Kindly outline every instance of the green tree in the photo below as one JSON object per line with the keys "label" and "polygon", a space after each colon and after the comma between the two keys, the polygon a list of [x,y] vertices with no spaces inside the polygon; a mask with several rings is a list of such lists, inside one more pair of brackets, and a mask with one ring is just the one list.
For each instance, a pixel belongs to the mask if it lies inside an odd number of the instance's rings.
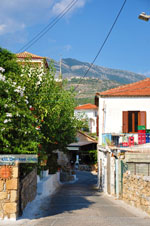
{"label": "green tree", "polygon": [[75,108],[74,94],[70,91],[66,91],[62,83],[55,81],[55,71],[52,65],[50,67],[50,71],[45,72],[42,77],[38,91],[36,97],[38,94],[38,104],[35,98],[35,103],[33,104],[37,110],[36,114],[37,114],[41,121],[40,128],[42,135],[41,143],[43,150],[49,153],[54,150],[57,149],[65,151],[67,144],[73,142],[75,138],[77,130],[77,120],[74,115],[74,106]]}
{"label": "green tree", "polygon": [[4,68],[5,70],[4,75],[10,73],[11,73],[11,78],[12,76],[13,75],[17,75],[15,74],[20,75],[21,73],[21,68],[19,64],[17,63],[16,59],[16,55],[10,52],[6,49],[4,49],[0,47],[0,67]]}
{"label": "green tree", "polygon": [[77,130],[84,126],[82,122],[74,116],[75,99],[72,90],[65,90],[64,84],[56,81],[55,78],[55,70],[52,63],[48,70],[44,68],[33,67],[30,63],[30,59],[27,60],[20,73],[20,68],[17,63],[15,57],[10,54],[7,50],[1,49],[1,66],[6,70],[1,77],[0,82],[0,93],[1,97],[0,102],[0,148],[2,153],[36,153],[37,151],[42,155],[48,154],[57,149],[65,151],[67,145],[75,140]]}
{"label": "green tree", "polygon": [[22,79],[20,67],[17,62],[15,56],[6,50],[1,48],[0,49],[0,65],[1,69],[0,76],[0,129],[0,153],[37,153],[38,149],[37,146],[38,142],[37,137],[39,137],[39,133],[33,125],[37,123],[34,116],[29,108],[27,99],[25,95],[24,96],[25,88],[24,84],[26,79]]}

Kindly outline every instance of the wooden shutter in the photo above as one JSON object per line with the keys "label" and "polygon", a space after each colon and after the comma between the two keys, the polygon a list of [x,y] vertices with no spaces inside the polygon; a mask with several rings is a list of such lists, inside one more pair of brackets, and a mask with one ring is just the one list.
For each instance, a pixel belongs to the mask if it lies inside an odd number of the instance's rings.
{"label": "wooden shutter", "polygon": [[138,113],[138,125],[144,125],[146,129],[146,112],[145,111],[141,111],[139,112]]}
{"label": "wooden shutter", "polygon": [[128,111],[123,111],[123,113],[122,120],[123,118],[122,123],[123,123],[122,128],[123,132],[122,130],[123,133],[128,133]]}

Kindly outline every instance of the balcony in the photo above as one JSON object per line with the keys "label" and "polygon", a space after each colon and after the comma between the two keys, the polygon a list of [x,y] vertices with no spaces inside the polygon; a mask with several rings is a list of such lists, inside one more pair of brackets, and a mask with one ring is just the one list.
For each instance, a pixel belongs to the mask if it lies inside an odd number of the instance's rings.
{"label": "balcony", "polygon": [[102,146],[106,146],[106,145],[114,147],[118,147],[122,148],[135,146],[138,145],[138,146],[141,145],[145,144],[150,143],[150,130],[139,130],[138,133],[118,133],[120,134],[114,133],[108,133],[102,134]]}

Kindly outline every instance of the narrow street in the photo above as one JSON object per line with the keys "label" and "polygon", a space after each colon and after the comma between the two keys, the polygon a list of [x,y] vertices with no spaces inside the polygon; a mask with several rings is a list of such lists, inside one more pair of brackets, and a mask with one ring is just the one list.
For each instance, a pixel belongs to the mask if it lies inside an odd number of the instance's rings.
{"label": "narrow street", "polygon": [[39,219],[33,220],[27,223],[27,225],[59,226],[105,226],[150,226],[150,218],[139,217],[135,216],[138,215],[128,211],[123,207],[119,205],[117,201],[112,201],[106,196],[96,190],[95,186],[97,179],[96,175],[86,172],[78,172],[76,176],[80,179],[76,183],[63,185],[59,191],[52,197],[50,201],[47,198],[47,203],[45,207],[45,212],[43,218],[39,217]]}
{"label": "narrow street", "polygon": [[31,219],[33,220],[26,219],[22,222],[16,222],[15,226],[16,225],[49,226],[131,226],[150,226],[150,218],[142,216],[141,215],[137,216],[137,213],[131,212],[130,209],[128,210],[121,205],[115,200],[97,191],[94,185],[97,180],[97,176],[87,172],[78,172],[76,176],[80,179],[75,183],[69,183],[62,186],[57,193],[50,198],[45,199],[44,204],[41,208],[42,213],[39,217],[37,214],[37,219]]}

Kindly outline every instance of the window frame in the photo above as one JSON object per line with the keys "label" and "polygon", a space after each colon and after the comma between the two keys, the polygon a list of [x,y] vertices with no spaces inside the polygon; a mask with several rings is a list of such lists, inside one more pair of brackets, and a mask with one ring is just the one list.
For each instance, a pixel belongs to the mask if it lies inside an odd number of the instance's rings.
{"label": "window frame", "polygon": [[[144,125],[146,129],[146,111],[142,111],[136,110],[138,111],[123,111],[122,114],[122,129],[123,133],[136,133],[139,131],[136,132],[135,129],[135,113],[139,114],[138,115],[138,126],[143,125]],[[132,131],[129,131],[129,114],[132,114]]]}

